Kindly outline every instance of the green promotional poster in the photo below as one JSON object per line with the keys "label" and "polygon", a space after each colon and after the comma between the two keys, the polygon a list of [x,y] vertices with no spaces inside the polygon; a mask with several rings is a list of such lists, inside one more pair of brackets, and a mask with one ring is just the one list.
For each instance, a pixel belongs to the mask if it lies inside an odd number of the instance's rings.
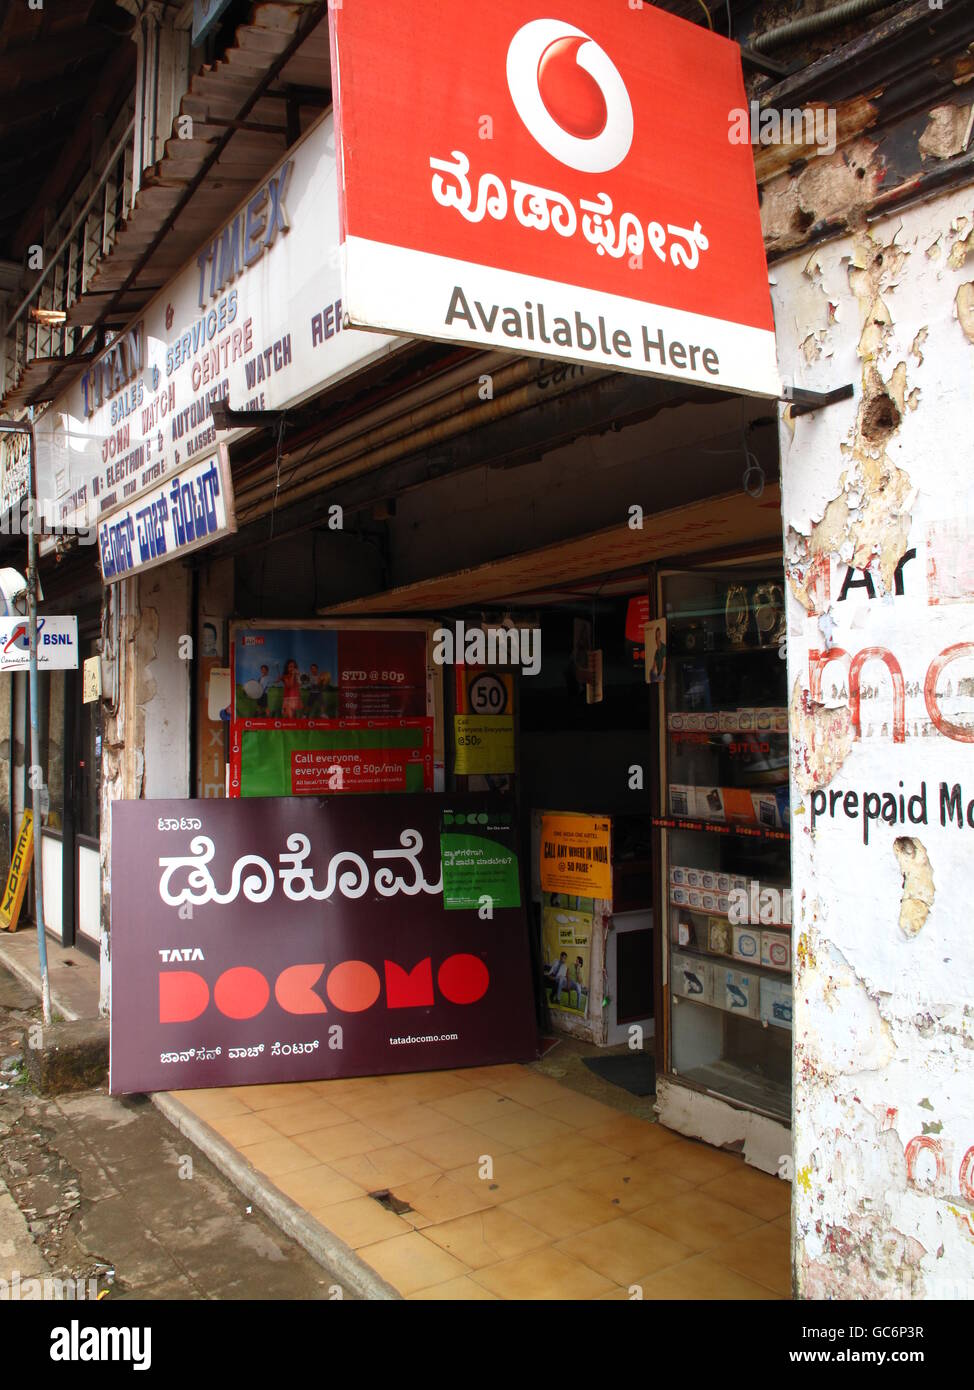
{"label": "green promotional poster", "polygon": [[521,902],[518,863],[514,837],[513,816],[508,812],[468,810],[461,812],[445,810],[442,817],[440,836],[444,906],[448,910],[519,907]]}

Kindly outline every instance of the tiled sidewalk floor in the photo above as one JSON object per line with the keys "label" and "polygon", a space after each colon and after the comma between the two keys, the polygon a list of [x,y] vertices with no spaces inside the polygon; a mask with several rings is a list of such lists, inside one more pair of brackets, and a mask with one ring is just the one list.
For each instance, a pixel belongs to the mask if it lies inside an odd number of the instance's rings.
{"label": "tiled sidewalk floor", "polygon": [[[635,1119],[515,1064],[448,1072],[177,1092],[172,1094],[406,1297],[424,1299],[626,1299],[637,1284],[645,1299],[769,1299],[790,1297],[789,1185],[747,1166],[741,1158],[684,1139],[658,1125]],[[399,1216],[367,1194],[385,1190],[411,1208]],[[481,1176],[484,1155],[492,1161],[492,1177]]]}

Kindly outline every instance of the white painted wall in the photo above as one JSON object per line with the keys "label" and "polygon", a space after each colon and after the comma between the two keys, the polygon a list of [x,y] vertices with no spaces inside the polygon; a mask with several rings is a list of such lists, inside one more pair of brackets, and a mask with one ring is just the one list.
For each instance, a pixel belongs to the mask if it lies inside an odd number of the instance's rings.
{"label": "white painted wall", "polygon": [[[970,922],[974,880],[974,316],[974,195],[970,190],[930,201],[772,268],[782,376],[818,390],[855,382],[856,398],[780,427],[786,564],[790,583],[788,655],[792,742],[793,882],[795,908],[794,1201],[797,1291],[806,1298],[941,1298],[974,1296],[974,936]],[[817,690],[810,677],[810,652],[832,647],[855,656],[870,647],[892,655],[861,664],[859,731],[848,658],[831,661]],[[963,828],[941,816],[940,786],[961,787]],[[900,823],[899,795],[919,797],[926,788],[924,823]],[[840,595],[850,565],[869,568],[876,597],[860,586]],[[863,796],[889,794],[889,801],[869,802],[898,823],[874,819],[864,843]],[[902,673],[903,729],[893,717],[898,673]],[[910,548],[917,554],[902,567],[902,593],[896,594],[895,565]]]}

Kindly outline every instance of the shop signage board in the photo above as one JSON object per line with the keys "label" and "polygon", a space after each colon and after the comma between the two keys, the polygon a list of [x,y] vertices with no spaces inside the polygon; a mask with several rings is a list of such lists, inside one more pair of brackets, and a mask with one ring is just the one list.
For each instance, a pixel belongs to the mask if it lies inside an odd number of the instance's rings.
{"label": "shop signage board", "polygon": [[265,627],[240,624],[231,629],[232,691],[230,758],[230,795],[234,797],[433,790],[435,777],[433,696],[427,666],[427,633],[425,628],[336,628],[284,624]]}
{"label": "shop signage board", "polygon": [[99,524],[99,548],[102,576],[107,584],[201,548],[236,530],[231,476],[227,447],[221,444],[211,455],[194,464],[142,495],[139,500],[113,513]]}
{"label": "shop signage board", "polygon": [[[344,330],[340,282],[333,120],[330,113],[312,128],[167,285],[37,423],[38,497],[57,525],[86,528],[169,481],[174,473],[210,458],[218,442],[210,411],[214,400],[228,398],[233,409],[274,409],[293,404],[377,359],[398,345],[390,338]],[[245,431],[221,432],[220,441],[230,443]]]}
{"label": "shop signage board", "polygon": [[511,808],[487,796],[415,796],[362,798],[116,802],[112,810],[112,945],[111,1090],[116,1093],[308,1080],[526,1061],[538,1055],[526,918],[521,908],[497,906],[487,919],[474,908],[446,911],[439,853],[444,810],[492,825]]}
{"label": "shop signage board", "polygon": [[592,912],[573,910],[563,906],[546,903],[542,908],[542,946],[544,961],[544,984],[547,991],[550,1007],[564,1013],[585,1017],[588,1012],[591,965],[591,946],[594,920]]}
{"label": "shop signage board", "polygon": [[31,810],[25,809],[11,859],[10,867],[0,903],[0,929],[12,931],[16,929],[32,863],[33,845],[33,815]]}
{"label": "shop signage board", "polygon": [[588,0],[561,0],[556,17],[538,0],[500,0],[479,16],[474,33],[465,6],[412,0],[406,23],[397,7],[346,5],[329,10],[338,136],[346,319],[357,326],[590,363],[770,397],[780,395],[772,314],[751,147],[730,141],[730,114],[747,108],[738,45],[648,5],[591,5]]}
{"label": "shop signage board", "polygon": [[546,813],[542,819],[540,859],[540,887],[544,893],[568,894],[575,897],[610,900],[612,896],[610,826],[608,818],[571,813]]}
{"label": "shop signage board", "polygon": [[28,480],[29,436],[25,434],[6,434],[0,435],[0,517],[2,517],[27,496]]}
{"label": "shop signage board", "polygon": [[[39,670],[62,670],[77,669],[79,662],[77,616],[40,616],[37,620],[37,664]],[[0,671],[29,670],[29,626],[26,618],[0,617]]]}

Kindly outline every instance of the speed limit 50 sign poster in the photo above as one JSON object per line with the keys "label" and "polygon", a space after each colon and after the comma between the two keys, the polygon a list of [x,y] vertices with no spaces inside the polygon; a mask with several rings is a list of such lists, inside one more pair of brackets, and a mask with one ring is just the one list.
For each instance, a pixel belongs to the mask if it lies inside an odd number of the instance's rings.
{"label": "speed limit 50 sign poster", "polygon": [[458,666],[456,677],[457,713],[454,718],[455,744],[454,772],[458,775],[507,774],[515,772],[514,723],[513,706],[514,679],[512,674],[479,667]]}

